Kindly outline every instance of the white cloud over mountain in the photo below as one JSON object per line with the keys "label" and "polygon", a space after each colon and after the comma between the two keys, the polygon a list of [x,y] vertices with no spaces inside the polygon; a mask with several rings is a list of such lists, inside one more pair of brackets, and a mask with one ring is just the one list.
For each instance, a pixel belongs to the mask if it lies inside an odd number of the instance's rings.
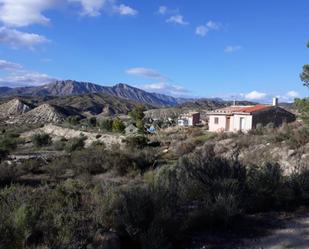
{"label": "white cloud over mountain", "polygon": [[188,92],[184,87],[178,85],[172,84],[165,82],[157,82],[159,83],[154,83],[142,85],[141,88],[146,91],[160,93],[178,97],[179,96],[183,96],[189,93]]}
{"label": "white cloud over mountain", "polygon": [[158,82],[140,85],[139,87],[147,91],[160,93],[175,96],[183,96],[189,93],[188,92],[184,87],[175,84],[171,82],[173,81],[163,74],[154,69],[139,67],[135,67],[137,68],[131,68],[127,70],[126,71],[127,74],[146,78],[153,80],[157,80]]}
{"label": "white cloud over mountain", "polygon": [[126,70],[126,73],[130,75],[141,76],[154,79],[166,81],[168,80],[168,77],[165,76],[159,72],[153,69],[140,67],[135,67],[137,68],[131,68]]}
{"label": "white cloud over mountain", "polygon": [[250,100],[259,100],[264,99],[267,95],[267,93],[260,92],[256,91],[254,91],[244,94],[244,98]]}
{"label": "white cloud over mountain", "polygon": [[35,72],[26,69],[20,64],[0,59],[0,71],[1,71],[5,72],[5,76],[1,77],[0,80],[0,86],[20,87],[23,86],[34,86],[46,84],[51,82],[55,80],[55,78],[43,73]]}

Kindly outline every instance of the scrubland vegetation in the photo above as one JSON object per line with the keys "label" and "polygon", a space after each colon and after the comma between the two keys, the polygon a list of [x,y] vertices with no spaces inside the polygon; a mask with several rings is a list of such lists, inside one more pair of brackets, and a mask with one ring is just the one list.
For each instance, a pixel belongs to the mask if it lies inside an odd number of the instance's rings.
{"label": "scrubland vegetation", "polygon": [[[294,167],[289,174],[275,157],[259,157],[252,159],[252,154],[245,152],[248,147],[268,144],[272,148],[286,148],[301,156],[308,154],[309,130],[307,125],[298,122],[275,128],[270,124],[266,127],[261,126],[248,134],[213,134],[206,132],[204,128],[181,129],[173,128],[160,131],[157,135],[141,135],[126,138],[125,146],[115,145],[109,148],[102,143],[95,143],[88,148],[84,147],[84,137],[55,141],[47,134],[34,135],[28,143],[11,130],[4,131],[0,136],[1,163],[0,168],[0,248],[12,249],[23,248],[58,248],[114,248],[151,249],[186,248],[190,243],[191,234],[196,231],[229,231],[235,229],[239,220],[249,214],[278,210],[288,211],[303,205],[309,205],[309,169],[306,160],[294,162]],[[19,162],[7,161],[7,156],[16,152],[29,150],[35,152],[58,151],[52,158],[30,158]],[[117,129],[115,124],[109,121],[102,123],[92,121],[93,126],[102,126],[107,130]]]}

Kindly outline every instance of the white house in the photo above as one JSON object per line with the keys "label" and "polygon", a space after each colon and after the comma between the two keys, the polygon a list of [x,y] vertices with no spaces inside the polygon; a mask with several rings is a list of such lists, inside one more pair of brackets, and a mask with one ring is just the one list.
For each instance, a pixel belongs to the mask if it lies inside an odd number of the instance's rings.
{"label": "white house", "polygon": [[278,106],[278,99],[274,97],[273,105],[264,105],[244,106],[240,106],[234,105],[226,108],[218,109],[208,113],[208,121],[209,131],[214,132],[234,132],[241,131],[246,132],[252,129],[256,128],[257,124],[266,125],[269,123],[272,123],[276,126],[278,126],[285,122],[291,122],[295,120],[295,115],[288,111]]}
{"label": "white house", "polygon": [[181,126],[195,126],[200,123],[200,113],[198,112],[192,112],[184,114],[183,114],[179,116],[178,121],[178,125]]}

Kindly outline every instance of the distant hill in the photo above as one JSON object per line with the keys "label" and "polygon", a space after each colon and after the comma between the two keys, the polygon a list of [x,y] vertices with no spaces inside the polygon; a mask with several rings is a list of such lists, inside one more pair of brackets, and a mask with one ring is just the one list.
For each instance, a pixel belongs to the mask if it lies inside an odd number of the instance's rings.
{"label": "distant hill", "polygon": [[48,104],[43,104],[39,106],[14,118],[10,120],[9,119],[9,123],[16,124],[39,124],[54,123],[58,123],[63,121],[70,115],[66,109],[57,106],[53,106]]}
{"label": "distant hill", "polygon": [[13,99],[8,102],[4,103],[0,105],[0,119],[6,119],[23,114],[32,109],[31,105],[30,105],[19,99]]}
{"label": "distant hill", "polygon": [[[47,103],[53,105],[61,106],[65,108],[73,108],[78,112],[82,114],[87,113],[94,115],[99,115],[110,116],[120,114],[126,114],[139,104],[138,102],[134,101],[113,96],[108,94],[102,93],[91,93],[93,94],[88,94],[73,96],[67,96],[55,97],[47,99],[41,102]],[[145,104],[146,109],[154,108],[154,106],[149,105]]]}
{"label": "distant hill", "polygon": [[[89,116],[108,117],[116,115],[126,115],[135,107],[140,104],[138,102],[118,97],[103,93],[91,93],[91,94],[64,96],[30,96],[28,95],[17,98],[2,98],[0,104],[0,121],[15,124],[33,124],[56,123],[62,122],[64,120],[69,116],[80,116],[81,118]],[[145,106],[148,110],[156,107],[146,104]]]}
{"label": "distant hill", "polygon": [[150,105],[158,107],[173,106],[177,105],[178,102],[176,98],[169,96],[161,94],[154,93],[150,93],[140,89],[121,83],[111,87],[99,85],[87,82],[81,82],[70,80],[64,81],[56,81],[49,84],[44,85],[40,86],[26,87],[12,88],[4,87],[0,88],[0,96],[73,96],[86,94],[93,93],[104,93],[113,96],[135,101],[141,103]]}

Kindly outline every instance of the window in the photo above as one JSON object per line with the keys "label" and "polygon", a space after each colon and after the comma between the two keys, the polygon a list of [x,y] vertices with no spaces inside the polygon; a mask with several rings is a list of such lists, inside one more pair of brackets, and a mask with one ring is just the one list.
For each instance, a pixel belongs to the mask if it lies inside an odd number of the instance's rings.
{"label": "window", "polygon": [[215,117],[214,122],[215,124],[219,124],[219,118],[217,117]]}

